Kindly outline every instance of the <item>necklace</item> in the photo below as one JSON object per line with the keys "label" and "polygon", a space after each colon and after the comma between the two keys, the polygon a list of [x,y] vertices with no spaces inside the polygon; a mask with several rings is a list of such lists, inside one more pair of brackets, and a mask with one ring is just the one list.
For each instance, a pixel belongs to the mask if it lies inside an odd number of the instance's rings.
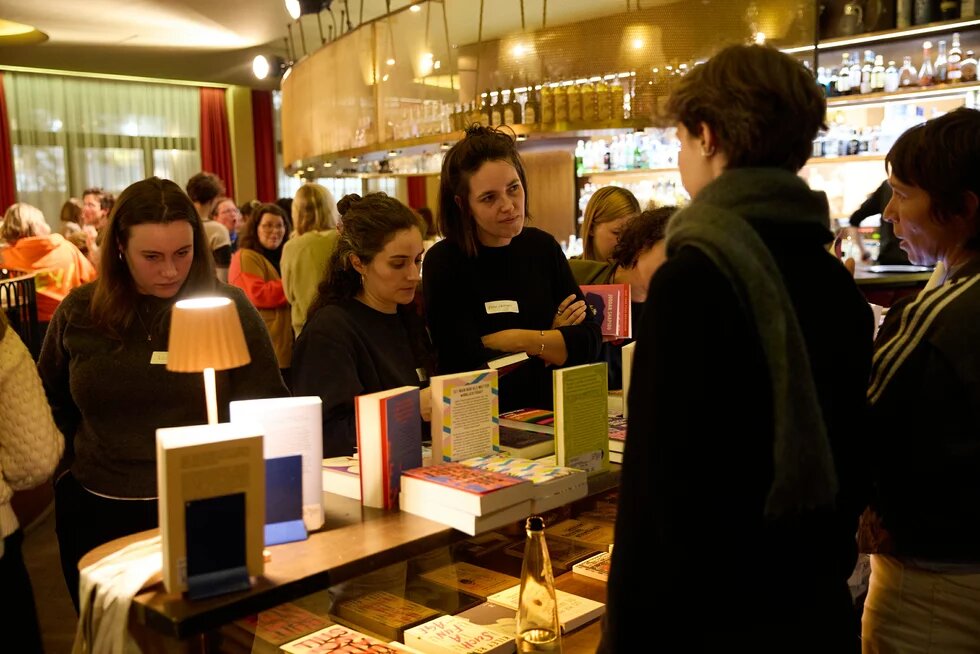
{"label": "necklace", "polygon": [[137,317],[145,332],[147,338],[147,342],[152,342],[152,338],[151,331],[147,327],[141,315],[139,308],[137,308],[136,313]]}

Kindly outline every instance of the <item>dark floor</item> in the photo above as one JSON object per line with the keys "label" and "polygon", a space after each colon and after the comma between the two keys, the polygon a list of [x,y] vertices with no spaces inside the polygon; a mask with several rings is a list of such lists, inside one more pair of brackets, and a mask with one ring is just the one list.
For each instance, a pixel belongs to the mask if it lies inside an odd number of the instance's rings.
{"label": "dark floor", "polygon": [[25,529],[23,553],[32,581],[42,634],[46,654],[70,654],[73,643],[77,618],[69,596],[61,570],[58,545],[54,526],[55,522],[53,502],[41,516]]}

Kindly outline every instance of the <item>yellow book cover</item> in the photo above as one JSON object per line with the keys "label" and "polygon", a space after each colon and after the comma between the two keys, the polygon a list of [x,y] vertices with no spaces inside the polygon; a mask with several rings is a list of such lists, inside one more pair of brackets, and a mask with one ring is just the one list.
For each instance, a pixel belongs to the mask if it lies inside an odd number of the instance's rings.
{"label": "yellow book cover", "polygon": [[556,458],[558,465],[584,470],[591,476],[609,470],[609,444],[607,363],[600,362],[554,370],[553,376]]}
{"label": "yellow book cover", "polygon": [[546,529],[546,537],[549,543],[554,538],[559,538],[582,544],[596,546],[597,551],[604,549],[610,544],[614,542],[614,535],[615,527],[614,523],[606,523],[585,521],[576,519],[568,519]]}
{"label": "yellow book cover", "polygon": [[431,399],[431,419],[432,463],[451,462],[473,457],[487,455],[499,449],[499,435],[498,374],[496,370],[479,370],[474,371],[435,376],[430,379]]}
{"label": "yellow book cover", "polygon": [[164,585],[169,593],[188,591],[188,577],[207,576],[221,570],[244,567],[250,577],[261,575],[264,568],[263,560],[265,504],[265,472],[262,429],[255,423],[242,422],[157,429],[156,436],[158,490],[158,513],[162,544]]}

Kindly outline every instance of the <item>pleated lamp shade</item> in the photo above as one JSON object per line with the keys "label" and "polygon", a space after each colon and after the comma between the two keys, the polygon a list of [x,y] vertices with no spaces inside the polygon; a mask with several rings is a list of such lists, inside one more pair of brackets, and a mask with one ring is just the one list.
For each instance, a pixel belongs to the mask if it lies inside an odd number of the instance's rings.
{"label": "pleated lamp shade", "polygon": [[166,368],[175,372],[201,372],[207,369],[222,370],[243,366],[250,362],[250,357],[236,306],[232,300],[222,297],[206,297],[178,301],[173,308],[169,337],[169,348]]}

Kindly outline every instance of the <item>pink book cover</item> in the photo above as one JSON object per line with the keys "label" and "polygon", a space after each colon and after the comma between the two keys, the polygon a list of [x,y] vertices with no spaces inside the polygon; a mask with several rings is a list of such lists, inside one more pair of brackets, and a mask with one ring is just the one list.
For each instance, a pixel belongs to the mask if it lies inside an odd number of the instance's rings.
{"label": "pink book cover", "polygon": [[601,316],[601,329],[603,337],[609,340],[631,338],[630,297],[630,288],[628,284],[606,284],[602,285],[587,285],[581,286],[586,302],[592,309],[597,318]]}
{"label": "pink book cover", "polygon": [[527,482],[514,476],[473,468],[456,463],[449,463],[422,467],[402,471],[402,475],[410,476],[422,480],[461,490],[478,495],[482,495]]}

